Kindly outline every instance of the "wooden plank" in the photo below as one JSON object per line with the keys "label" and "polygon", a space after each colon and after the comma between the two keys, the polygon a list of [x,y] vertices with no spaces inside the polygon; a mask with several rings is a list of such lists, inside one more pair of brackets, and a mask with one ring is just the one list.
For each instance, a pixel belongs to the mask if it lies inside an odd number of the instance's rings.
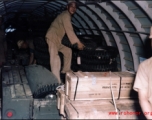
{"label": "wooden plank", "polygon": [[[73,72],[75,73],[69,72],[66,75],[66,92],[65,92],[69,97],[69,99],[74,100],[75,97],[75,100],[88,100],[93,99],[91,100],[100,99],[112,99],[111,93],[111,86],[115,97],[116,100],[118,97],[120,85],[120,78],[119,76],[112,73],[111,74],[108,72],[82,72],[78,71],[80,72]],[[112,82],[112,87],[111,85],[110,87],[110,82]]]}
{"label": "wooden plank", "polygon": [[4,82],[6,84],[10,83],[9,82],[8,72],[3,72],[2,75],[2,82]]}
{"label": "wooden plank", "polygon": [[8,71],[9,83],[12,84],[14,83],[13,78],[12,71],[10,71],[12,70]]}
{"label": "wooden plank", "polygon": [[138,99],[122,99],[118,100],[115,100],[115,103],[118,105],[122,105],[123,104],[127,106],[131,106],[134,105],[139,104],[139,103]]}
{"label": "wooden plank", "polygon": [[119,76],[120,76],[121,86],[120,91],[119,98],[138,98],[138,97],[137,93],[133,90],[133,86],[135,78],[135,74],[134,73],[126,72],[128,71],[124,71],[120,72],[112,72],[115,74]]}
{"label": "wooden plank", "polygon": [[[10,90],[10,87],[4,87],[2,88],[2,92],[3,94],[2,95],[3,95],[3,99],[5,99],[6,97],[8,97],[8,99],[11,98],[11,90]],[[4,102],[2,101],[2,102]],[[9,96],[9,97],[8,96]]]}
{"label": "wooden plank", "polygon": [[[69,101],[66,96],[65,112],[67,113],[67,118],[70,119],[116,119],[116,116],[111,116],[110,117],[109,112],[114,111],[115,111],[114,106],[108,101],[103,100],[87,101],[88,100],[84,101]],[[67,102],[68,101],[70,102]]]}
{"label": "wooden plank", "polygon": [[11,85],[10,87],[11,93],[11,97],[14,98],[16,97],[15,92],[14,85]]}
{"label": "wooden plank", "polygon": [[[64,109],[65,105],[69,103],[70,104],[74,105],[75,106],[80,106],[81,105],[83,107],[88,106],[88,104],[93,106],[104,105],[108,106],[109,104],[112,105],[112,101],[110,100],[85,100],[73,101],[69,100],[67,96],[66,97],[64,91],[60,90],[58,90],[57,95],[57,105],[59,106],[57,106],[60,112],[60,114],[62,114],[65,118],[65,114]],[[108,108],[107,106],[106,108]]]}
{"label": "wooden plank", "polygon": [[59,110],[60,114],[64,116],[65,117],[64,107],[65,105],[65,95],[64,91],[60,90],[58,90],[57,93],[57,107]]}
{"label": "wooden plank", "polygon": [[[75,106],[80,106],[81,105],[82,106],[93,105],[97,106],[95,105],[110,105],[108,104],[113,105],[112,102],[113,104],[112,100],[105,99],[97,100],[80,100],[76,101],[70,100],[66,95],[65,100],[66,105],[67,103],[71,103]],[[105,109],[106,109],[106,108],[105,107]]]}
{"label": "wooden plank", "polygon": [[120,100],[116,100],[117,107],[119,110],[119,118],[122,119],[135,119],[144,118],[142,111],[140,107],[140,105],[138,99],[133,99],[135,100],[131,99],[122,99]]}
{"label": "wooden plank", "polygon": [[32,97],[32,93],[30,88],[28,84],[23,84],[26,96],[28,97]]}
{"label": "wooden plank", "polygon": [[[117,111],[117,113],[115,109],[114,108],[114,102],[111,100],[84,100],[74,101],[67,98],[69,97],[65,96],[64,95],[65,101],[62,104],[61,101],[60,102],[60,107],[61,105],[61,104],[64,105],[64,109],[67,115],[66,117],[69,119],[116,119],[116,117],[123,119],[128,119],[126,118],[133,119],[138,119],[142,114],[141,110],[139,107],[139,101],[136,99],[127,99],[115,100]],[[65,91],[60,90],[58,91],[58,95],[61,94],[66,94],[63,92]],[[61,95],[60,95],[60,99],[61,97]],[[60,109],[62,109],[61,106]],[[65,114],[64,112],[63,116]]]}
{"label": "wooden plank", "polygon": [[24,83],[28,83],[26,75],[23,67],[19,67],[19,71],[21,78],[22,82]]}
{"label": "wooden plank", "polygon": [[138,100],[134,100],[128,99],[117,100],[115,101],[117,109],[117,113],[116,110],[114,108],[113,102],[109,100],[104,100],[86,101],[88,100],[80,101],[70,101],[66,96],[65,101],[65,110],[68,119],[116,119],[117,116],[120,119],[139,119],[139,115],[140,117],[142,116],[142,112],[139,106],[140,106]]}
{"label": "wooden plank", "polygon": [[130,119],[135,120],[139,119],[139,115],[142,115],[142,111],[139,111],[139,109],[137,110],[133,107],[123,107],[123,109],[120,109],[119,114],[120,112],[119,118],[122,119]]}
{"label": "wooden plank", "polygon": [[11,67],[9,66],[4,66],[3,70],[2,71],[2,80],[4,84],[13,84],[13,79],[11,71]]}
{"label": "wooden plank", "polygon": [[12,67],[12,72],[14,83],[21,83],[21,80],[19,72],[18,67]]}
{"label": "wooden plank", "polygon": [[21,84],[17,84],[13,86],[15,86],[15,89],[16,97],[21,98],[25,98],[26,97],[25,92],[22,85]]}

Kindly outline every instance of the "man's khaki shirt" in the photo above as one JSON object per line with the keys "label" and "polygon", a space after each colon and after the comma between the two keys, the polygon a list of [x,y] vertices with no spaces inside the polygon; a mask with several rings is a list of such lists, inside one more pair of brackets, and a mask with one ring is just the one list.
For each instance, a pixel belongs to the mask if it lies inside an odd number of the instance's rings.
{"label": "man's khaki shirt", "polygon": [[66,11],[64,11],[59,15],[57,17],[52,23],[46,34],[46,38],[50,40],[56,44],[58,47],[61,43],[61,41],[65,34],[66,33],[71,43],[72,44],[77,43],[79,40],[74,32],[71,22],[71,16],[69,12],[68,11],[67,9]]}

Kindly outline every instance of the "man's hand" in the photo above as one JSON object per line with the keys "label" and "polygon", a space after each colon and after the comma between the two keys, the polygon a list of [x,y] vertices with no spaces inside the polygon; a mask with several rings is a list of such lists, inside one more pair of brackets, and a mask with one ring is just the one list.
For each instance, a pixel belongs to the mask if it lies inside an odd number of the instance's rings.
{"label": "man's hand", "polygon": [[80,42],[77,43],[78,46],[77,46],[79,50],[83,50],[85,46],[83,46],[85,45]]}

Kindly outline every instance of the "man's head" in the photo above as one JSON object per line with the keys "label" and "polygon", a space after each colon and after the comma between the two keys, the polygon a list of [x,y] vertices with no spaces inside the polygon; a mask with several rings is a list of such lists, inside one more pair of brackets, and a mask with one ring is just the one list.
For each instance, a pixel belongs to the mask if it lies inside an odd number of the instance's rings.
{"label": "man's head", "polygon": [[23,40],[19,40],[17,43],[18,48],[20,49],[24,49],[28,48],[28,44]]}
{"label": "man's head", "polygon": [[78,8],[76,1],[74,0],[69,0],[68,3],[67,8],[70,14],[72,15],[76,12],[77,6]]}

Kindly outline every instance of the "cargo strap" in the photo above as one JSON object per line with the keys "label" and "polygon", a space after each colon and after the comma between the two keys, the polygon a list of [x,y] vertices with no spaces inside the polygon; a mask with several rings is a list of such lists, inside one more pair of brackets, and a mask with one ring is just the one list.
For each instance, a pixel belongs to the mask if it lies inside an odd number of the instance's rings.
{"label": "cargo strap", "polygon": [[120,98],[121,87],[122,77],[120,77],[120,78],[120,83],[118,96],[118,101]]}
{"label": "cargo strap", "polygon": [[56,87],[56,90],[61,90],[65,91],[65,87],[64,84],[62,85],[58,85],[60,86]]}
{"label": "cargo strap", "polygon": [[71,105],[77,113],[77,118],[79,118],[79,113],[76,108],[75,108],[71,102],[70,103]]}
{"label": "cargo strap", "polygon": [[[111,71],[109,71],[110,73],[110,88],[112,95],[112,99],[114,103],[114,105],[116,112],[117,113],[117,108],[115,101],[113,92],[112,87],[111,75]],[[116,119],[118,120],[118,113],[117,115],[116,113]]]}
{"label": "cargo strap", "polygon": [[76,96],[77,90],[79,79],[79,77],[73,72],[72,72],[77,78],[76,88],[75,91],[74,96],[74,100],[75,102],[75,98]]}

